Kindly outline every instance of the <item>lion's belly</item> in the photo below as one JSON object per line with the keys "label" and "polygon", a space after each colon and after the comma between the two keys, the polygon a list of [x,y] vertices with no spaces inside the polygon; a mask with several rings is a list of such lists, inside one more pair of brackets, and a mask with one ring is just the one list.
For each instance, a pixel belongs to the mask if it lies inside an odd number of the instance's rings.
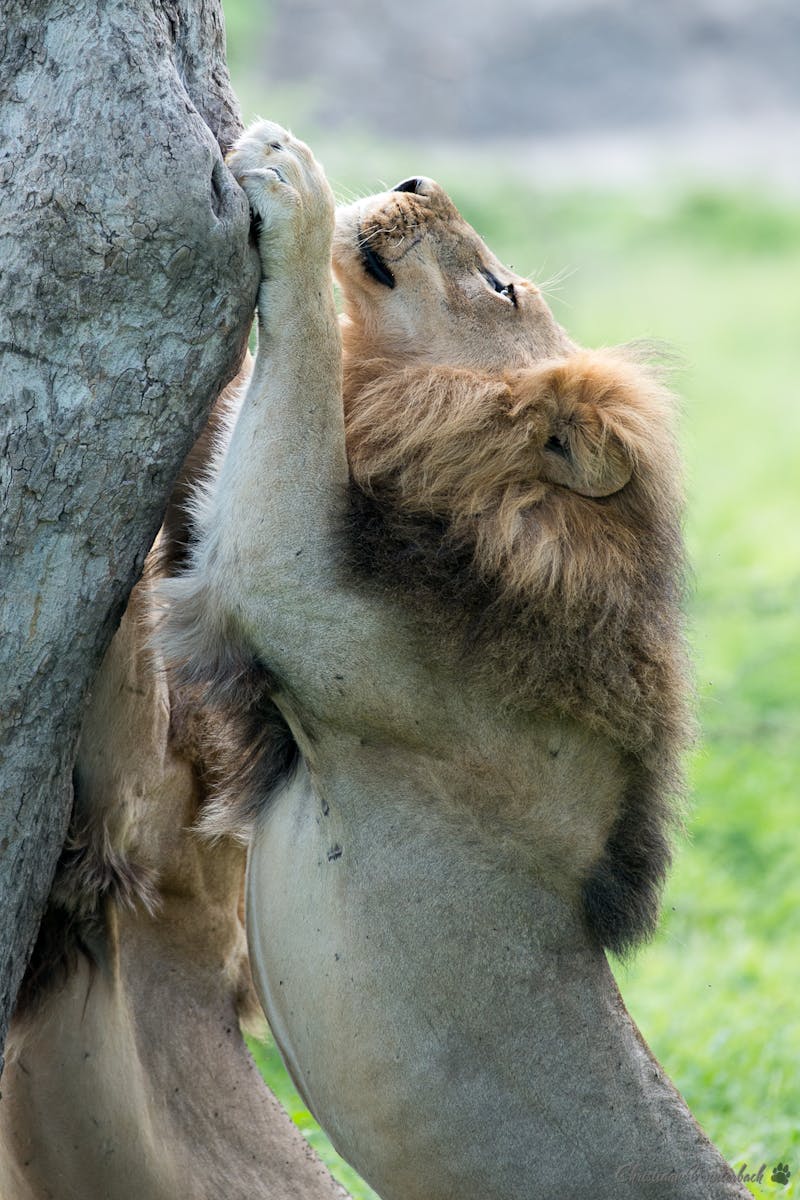
{"label": "lion's belly", "polygon": [[[347,797],[347,784],[332,785],[330,804],[323,805],[304,769],[267,812],[250,848],[247,891],[248,932],[254,977],[277,1042],[301,1093],[337,1148],[387,1200],[444,1200],[448,1197],[514,1200],[532,1195],[533,1164],[526,1161],[526,1145],[548,1146],[547,1122],[530,1110],[530,1097],[540,1086],[551,1087],[547,1066],[524,1056],[543,1013],[536,999],[542,918],[566,942],[571,924],[564,902],[533,888],[530,878],[486,863],[473,839],[461,838],[448,821],[401,794]],[[538,912],[539,934],[532,934],[531,906]],[[560,1133],[552,1129],[552,1151],[558,1154]]]}

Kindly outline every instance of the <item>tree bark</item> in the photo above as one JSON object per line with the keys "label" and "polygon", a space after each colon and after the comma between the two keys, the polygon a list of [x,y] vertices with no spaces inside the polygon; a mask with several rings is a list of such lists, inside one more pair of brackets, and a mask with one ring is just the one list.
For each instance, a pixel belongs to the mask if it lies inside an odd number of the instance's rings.
{"label": "tree bark", "polygon": [[2,531],[0,546],[0,677],[3,681],[0,735],[0,1047],[65,835],[71,800],[71,772],[84,700],[158,526],[174,477],[217,393],[234,372],[243,352],[259,278],[258,258],[250,244],[248,206],[221,159],[241,126],[225,63],[220,0],[72,0],[9,0],[0,39],[0,271],[0,364]]}

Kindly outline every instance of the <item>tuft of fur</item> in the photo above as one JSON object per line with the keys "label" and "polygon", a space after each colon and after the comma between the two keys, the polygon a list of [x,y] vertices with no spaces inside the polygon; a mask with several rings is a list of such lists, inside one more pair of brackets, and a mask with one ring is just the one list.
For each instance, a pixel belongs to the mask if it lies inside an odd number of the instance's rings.
{"label": "tuft of fur", "polygon": [[[298,759],[297,747],[287,725],[271,698],[277,682],[234,628],[208,628],[208,608],[186,573],[203,524],[211,487],[223,459],[252,366],[249,354],[240,372],[215,402],[210,419],[187,459],[172,494],[150,571],[157,583],[158,600],[166,607],[155,639],[168,654],[167,665],[171,705],[171,739],[194,764],[201,780],[204,799],[196,827],[204,837],[231,836],[247,844],[254,820],[262,805],[293,773]],[[207,652],[197,656],[198,639]],[[162,636],[168,624],[169,638]]]}
{"label": "tuft of fur", "polygon": [[197,539],[196,520],[197,497],[214,476],[223,455],[240,406],[241,396],[252,369],[252,359],[248,352],[237,375],[220,393],[213,405],[207,422],[185,460],[173,487],[158,538],[148,557],[145,568],[146,575],[153,580],[176,575],[188,566],[191,548]]}
{"label": "tuft of fur", "polygon": [[226,657],[223,668],[202,680],[179,683],[173,680],[171,731],[172,743],[192,761],[201,781],[204,799],[195,827],[202,836],[215,838],[228,835],[247,845],[255,819],[267,800],[292,776],[300,755],[292,734],[271,697],[276,680],[253,655],[240,658]]}
{"label": "tuft of fur", "polygon": [[603,945],[621,954],[654,931],[670,856],[669,835],[683,787],[681,756],[691,731],[681,611],[684,571],[678,462],[672,430],[672,397],[650,374],[617,352],[580,351],[566,358],[495,376],[458,368],[365,366],[350,374],[344,402],[351,473],[347,557],[359,580],[414,605],[418,615],[482,672],[505,704],[576,719],[613,740],[627,756],[630,783],[603,854],[582,886],[585,919]]}
{"label": "tuft of fur", "polygon": [[[57,867],[54,882],[24,978],[17,997],[15,1020],[26,1020],[33,1017],[47,995],[62,986],[82,953],[94,965],[104,960],[107,905],[112,904],[132,910],[139,906],[154,916],[159,904],[157,881],[153,873],[135,862],[115,845],[106,820],[94,823],[85,819],[79,823],[73,818]],[[77,777],[74,782],[76,797],[80,786]]]}

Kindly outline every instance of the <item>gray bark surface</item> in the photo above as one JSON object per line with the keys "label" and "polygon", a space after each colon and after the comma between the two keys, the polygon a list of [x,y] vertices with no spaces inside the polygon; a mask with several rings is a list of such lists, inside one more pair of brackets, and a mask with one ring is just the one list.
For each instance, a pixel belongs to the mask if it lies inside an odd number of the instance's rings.
{"label": "gray bark surface", "polygon": [[220,0],[12,1],[5,3],[0,43],[0,681],[0,1047],[63,841],[71,803],[71,771],[84,700],[158,526],[175,474],[220,387],[232,376],[243,352],[259,280],[258,258],[250,244],[248,206],[221,159],[241,126],[225,63]]}

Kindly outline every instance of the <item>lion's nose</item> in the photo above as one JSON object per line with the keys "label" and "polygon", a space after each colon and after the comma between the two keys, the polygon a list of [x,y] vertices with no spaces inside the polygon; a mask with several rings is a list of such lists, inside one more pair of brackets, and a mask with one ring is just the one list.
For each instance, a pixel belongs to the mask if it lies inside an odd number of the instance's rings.
{"label": "lion's nose", "polygon": [[392,189],[394,192],[407,192],[416,193],[420,190],[423,180],[418,177],[412,177],[401,182]]}

